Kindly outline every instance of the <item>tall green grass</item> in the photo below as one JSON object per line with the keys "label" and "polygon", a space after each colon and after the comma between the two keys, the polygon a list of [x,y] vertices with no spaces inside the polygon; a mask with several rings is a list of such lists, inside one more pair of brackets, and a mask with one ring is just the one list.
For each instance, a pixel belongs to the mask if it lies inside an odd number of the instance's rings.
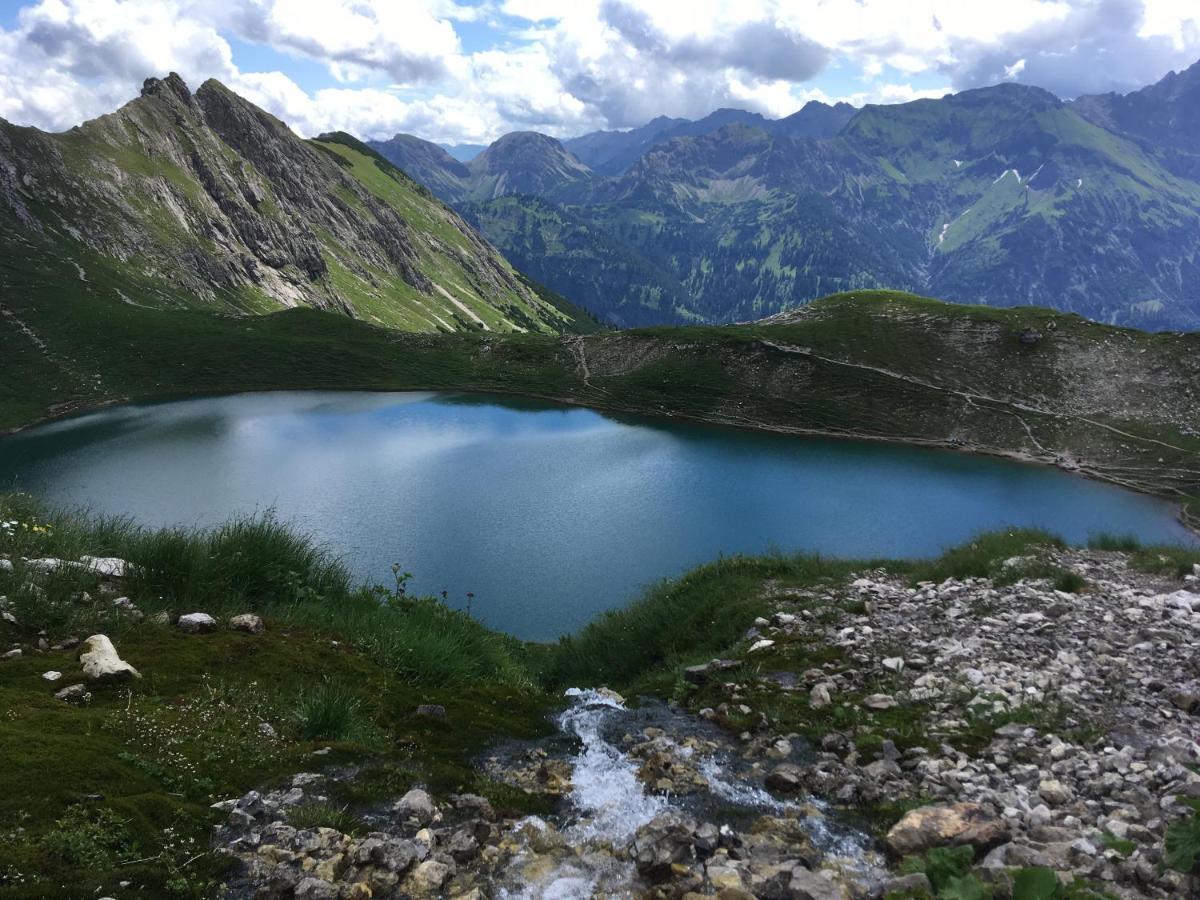
{"label": "tall green grass", "polygon": [[1045,547],[1062,548],[1066,545],[1060,537],[1041,529],[1010,528],[978,535],[966,544],[949,550],[937,558],[917,565],[912,574],[914,580],[939,583],[948,579],[984,578],[996,576],[1007,559],[1028,555],[1036,549]]}
{"label": "tall green grass", "polygon": [[296,701],[292,714],[299,736],[306,740],[340,740],[352,738],[360,726],[360,702],[356,694],[341,685],[327,679],[320,684],[300,694]]}
{"label": "tall green grass", "polygon": [[[54,635],[95,626],[117,631],[135,626],[102,601],[80,602],[79,595],[96,584],[96,577],[68,567],[48,575],[29,575],[20,559],[52,557],[75,561],[83,555],[120,557],[134,566],[122,586],[144,613],[205,611],[219,618],[252,610],[282,623],[317,630],[351,644],[403,679],[416,684],[449,685],[478,681],[516,685],[530,683],[521,642],[493,631],[435,600],[401,598],[378,586],[355,587],[344,565],[308,537],[269,515],[237,518],[215,529],[145,529],[123,519],[101,519],[82,514],[49,511],[27,494],[0,495],[0,521],[17,521],[18,527],[0,531],[0,553],[11,556],[20,568],[14,575],[0,575],[0,594],[10,593],[21,629],[32,633],[45,628]],[[38,587],[33,592],[20,589],[31,578]]]}
{"label": "tall green grass", "polygon": [[1200,548],[1175,545],[1146,545],[1132,535],[1115,535],[1103,533],[1091,536],[1088,543],[1089,548],[1108,551],[1122,551],[1131,555],[1131,563],[1134,568],[1144,571],[1180,577],[1193,573],[1193,567],[1200,564]]}
{"label": "tall green grass", "polygon": [[[0,495],[0,521],[17,521],[20,527],[0,530],[0,551],[16,560],[52,556],[74,560],[85,554],[122,557],[135,567],[124,586],[144,613],[205,611],[218,617],[253,610],[280,624],[306,629],[347,642],[409,684],[440,686],[490,683],[510,686],[628,684],[644,676],[710,658],[736,643],[755,616],[772,611],[771,590],[808,587],[877,565],[922,582],[985,576],[1002,582],[1045,577],[1062,590],[1081,591],[1083,580],[1039,557],[1019,566],[1003,566],[1012,557],[1036,556],[1038,548],[1065,546],[1058,537],[1041,530],[1009,529],[982,535],[933,559],[917,562],[835,560],[809,555],[722,558],[676,579],[657,584],[631,605],[604,613],[585,628],[551,646],[535,648],[488,628],[433,598],[410,598],[378,586],[354,587],[345,566],[307,537],[269,515],[239,518],[212,530],[141,528],[127,520],[52,513],[24,494]],[[28,572],[0,575],[0,594],[8,594],[23,631],[48,630],[52,637],[100,623],[112,630],[137,627],[100,601],[79,602],[94,577],[69,568],[35,578],[39,590],[27,591]],[[1129,539],[1097,535],[1094,546],[1127,550],[1138,567],[1184,574],[1200,559],[1200,550],[1180,547],[1144,548]]]}
{"label": "tall green grass", "polygon": [[551,684],[623,684],[654,668],[710,658],[738,639],[754,617],[770,610],[770,601],[764,594],[764,582],[772,579],[793,587],[815,584],[822,580],[842,577],[863,563],[843,560],[831,560],[812,555],[750,557],[737,556],[723,558],[692,571],[677,580],[660,582],[630,606],[605,612],[577,634],[560,639],[543,674]]}

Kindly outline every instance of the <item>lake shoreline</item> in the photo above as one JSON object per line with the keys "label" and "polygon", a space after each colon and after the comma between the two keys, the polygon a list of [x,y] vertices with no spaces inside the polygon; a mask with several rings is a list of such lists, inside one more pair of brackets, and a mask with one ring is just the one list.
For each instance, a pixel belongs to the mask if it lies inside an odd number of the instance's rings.
{"label": "lake shoreline", "polygon": [[[801,427],[758,421],[740,421],[719,415],[699,415],[660,409],[654,410],[632,404],[613,404],[596,400],[493,388],[444,387],[358,388],[338,387],[332,393],[461,393],[532,399],[572,408],[590,409],[598,412],[644,416],[650,419],[692,423],[747,432],[861,441],[873,444],[890,444],[1002,459],[1043,468],[1048,467],[1170,502],[1174,505],[1177,521],[1192,534],[1200,539],[1200,514],[1191,514],[1180,492],[1165,489],[1154,489],[1142,483],[1125,480],[1096,467],[1079,462],[1072,467],[1061,465],[1052,455],[1039,456],[1023,452],[973,444],[952,444],[942,439],[913,436],[904,437]],[[162,403],[215,397],[331,390],[327,388],[256,388],[234,391],[177,392],[108,398],[91,403],[80,403],[19,425],[0,429],[0,439],[27,432],[35,428],[131,403]]]}

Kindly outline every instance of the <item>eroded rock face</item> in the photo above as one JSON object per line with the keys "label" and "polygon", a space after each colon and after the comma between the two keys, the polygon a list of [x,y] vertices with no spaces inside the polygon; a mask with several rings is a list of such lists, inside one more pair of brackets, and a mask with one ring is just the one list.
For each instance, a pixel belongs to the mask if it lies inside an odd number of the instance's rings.
{"label": "eroded rock face", "polygon": [[120,658],[115,647],[107,636],[99,634],[88,638],[83,642],[79,658],[85,676],[90,680],[96,682],[108,682],[129,680],[142,677],[134,667]]}

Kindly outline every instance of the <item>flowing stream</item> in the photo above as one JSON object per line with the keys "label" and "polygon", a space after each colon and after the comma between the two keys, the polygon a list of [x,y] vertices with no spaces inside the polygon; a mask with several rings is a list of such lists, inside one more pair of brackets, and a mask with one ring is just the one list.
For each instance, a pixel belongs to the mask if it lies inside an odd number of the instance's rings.
{"label": "flowing stream", "polygon": [[747,772],[749,766],[726,750],[694,760],[707,789],[682,796],[649,793],[637,775],[640,763],[621,747],[621,736],[651,726],[661,731],[677,756],[688,760],[691,750],[675,742],[681,735],[718,735],[718,729],[660,703],[630,711],[615,694],[591,689],[571,689],[566,693],[571,705],[558,716],[559,731],[578,740],[578,748],[570,756],[572,788],[566,798],[567,809],[551,824],[535,816],[521,820],[514,829],[524,846],[498,895],[509,900],[566,900],[572,898],[632,896],[639,879],[631,857],[639,829],[676,811],[719,826],[748,823],[761,814],[797,820],[827,862],[849,869],[868,879],[877,872],[867,836],[826,816],[820,801],[808,798],[799,802],[777,800]]}

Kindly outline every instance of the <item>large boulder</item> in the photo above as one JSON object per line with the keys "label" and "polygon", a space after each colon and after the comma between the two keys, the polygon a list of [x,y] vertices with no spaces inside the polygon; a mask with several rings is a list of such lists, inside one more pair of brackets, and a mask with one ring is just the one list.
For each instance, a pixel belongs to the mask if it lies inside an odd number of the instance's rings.
{"label": "large boulder", "polygon": [[209,632],[216,628],[217,622],[212,616],[202,612],[196,612],[180,616],[177,625],[180,631],[186,634],[197,634]]}
{"label": "large boulder", "polygon": [[956,803],[926,806],[910,811],[887,833],[886,842],[892,852],[901,856],[919,854],[935,847],[971,846],[981,853],[1008,841],[1010,834],[1008,822],[976,803]]}
{"label": "large boulder", "polygon": [[121,681],[141,677],[140,673],[131,665],[120,658],[110,639],[106,635],[98,634],[86,639],[82,645],[79,658],[84,674],[89,680],[98,682]]}

